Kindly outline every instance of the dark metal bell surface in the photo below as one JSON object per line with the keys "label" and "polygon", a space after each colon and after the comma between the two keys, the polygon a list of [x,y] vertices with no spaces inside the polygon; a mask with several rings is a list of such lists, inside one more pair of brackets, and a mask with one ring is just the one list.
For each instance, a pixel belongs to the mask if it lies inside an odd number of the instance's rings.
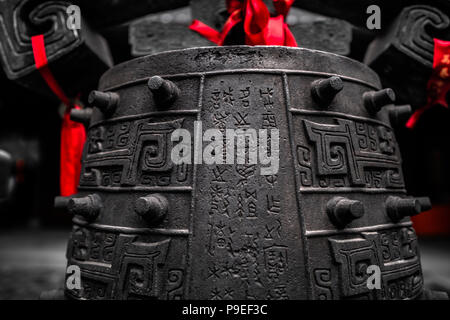
{"label": "dark metal bell surface", "polygon": [[[422,295],[423,280],[416,237],[409,216],[420,213],[427,205],[425,200],[408,197],[405,190],[398,147],[391,123],[395,95],[391,89],[381,89],[378,76],[365,65],[338,55],[300,48],[235,46],[185,49],[143,57],[115,66],[102,76],[99,91],[91,93],[90,101],[94,107],[84,151],[79,193],[65,203],[74,216],[74,225],[67,251],[68,264],[81,266],[82,274],[82,290],[65,290],[68,297],[90,299],[412,299]],[[278,128],[280,137],[280,160],[278,174],[260,175],[259,165],[174,165],[170,157],[172,132],[178,128],[188,129],[194,135],[194,121],[202,121],[203,129]],[[375,264],[381,268],[381,290],[370,290],[367,285],[367,267]]]}

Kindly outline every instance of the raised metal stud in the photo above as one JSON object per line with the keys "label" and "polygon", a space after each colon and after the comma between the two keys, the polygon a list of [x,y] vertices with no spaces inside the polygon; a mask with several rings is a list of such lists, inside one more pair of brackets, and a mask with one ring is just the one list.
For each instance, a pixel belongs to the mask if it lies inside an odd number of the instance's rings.
{"label": "raised metal stud", "polygon": [[153,223],[160,221],[164,218],[167,213],[168,209],[168,201],[163,195],[159,194],[151,194],[146,196],[138,198],[135,202],[135,212],[142,217],[148,222]]}
{"label": "raised metal stud", "polygon": [[119,102],[119,96],[117,93],[109,92],[103,92],[94,90],[89,94],[88,101],[91,105],[98,108],[106,115],[111,115],[115,110],[116,109]]}
{"label": "raised metal stud", "polygon": [[413,216],[418,214],[422,212],[421,200],[413,198],[402,198],[394,196],[389,196],[386,201],[385,206],[386,204],[386,210],[388,215],[392,221],[396,222],[402,219],[407,216]]}
{"label": "raised metal stud", "polygon": [[83,217],[87,220],[94,220],[99,215],[100,211],[103,206],[102,201],[99,195],[95,194],[91,194],[85,197],[75,198],[71,198],[68,202],[67,206],[70,213],[74,215],[79,215]]}
{"label": "raised metal stud", "polygon": [[343,88],[343,82],[340,77],[333,76],[327,79],[316,80],[312,82],[311,87],[311,93],[315,101],[322,105],[326,105],[330,104],[335,97]]}
{"label": "raised metal stud", "polygon": [[155,101],[160,104],[169,104],[175,101],[178,97],[180,93],[179,89],[172,81],[164,79],[159,76],[152,76],[148,81],[148,87],[152,93]]}
{"label": "raised metal stud", "polygon": [[72,197],[56,196],[54,199],[54,208],[58,209],[67,210],[68,208],[68,204],[71,198]]}
{"label": "raised metal stud", "polygon": [[89,125],[91,117],[93,112],[92,108],[78,109],[73,108],[70,112],[70,119],[73,121],[81,123],[87,125]]}
{"label": "raised metal stud", "polygon": [[356,219],[361,218],[364,214],[364,207],[361,201],[348,199],[343,197],[333,197],[327,204],[327,213],[332,223],[339,228],[343,227],[351,222]]}
{"label": "raised metal stud", "polygon": [[389,110],[389,117],[392,125],[400,125],[405,123],[409,118],[412,112],[411,106],[409,105],[398,105],[396,106],[392,106]]}
{"label": "raised metal stud", "polygon": [[9,182],[11,175],[13,171],[13,164],[14,162],[12,157],[9,153],[5,151],[0,149],[0,199],[6,198],[9,196],[10,190],[10,186]]}
{"label": "raised metal stud", "polygon": [[364,105],[368,112],[372,114],[375,114],[380,111],[383,106],[389,105],[394,103],[396,98],[395,93],[392,89],[388,88],[379,91],[375,91],[365,92],[363,96]]}
{"label": "raised metal stud", "polygon": [[420,202],[421,206],[421,212],[427,211],[432,209],[432,206],[431,201],[429,197],[420,197],[416,199]]}

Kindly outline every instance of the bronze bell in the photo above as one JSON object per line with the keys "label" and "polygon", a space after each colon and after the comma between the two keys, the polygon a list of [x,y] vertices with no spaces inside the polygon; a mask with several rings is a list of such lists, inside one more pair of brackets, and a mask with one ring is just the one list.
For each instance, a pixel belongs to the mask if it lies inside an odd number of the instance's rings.
{"label": "bronze bell", "polygon": [[[407,198],[398,147],[391,124],[400,115],[382,107],[393,103],[395,96],[392,90],[382,88],[377,74],[361,63],[333,54],[300,48],[231,46],[186,49],[142,57],[113,68],[105,73],[91,98],[93,106],[101,109],[108,117],[90,117],[89,139],[84,150],[79,191],[67,205],[74,214],[73,229],[68,247],[68,264],[81,267],[83,290],[66,290],[66,296],[77,299],[414,299],[422,295],[423,281],[416,236],[409,216],[420,212],[427,201]],[[183,142],[187,150],[200,140],[208,128],[220,131],[246,129],[266,130],[279,135],[279,164],[276,171],[261,173],[268,163],[212,164],[193,164],[195,149],[190,162],[174,163],[171,151],[182,142],[172,136],[177,129],[183,129],[192,139]],[[373,264],[381,269],[381,290],[372,290],[367,285],[368,269]],[[214,155],[226,154],[229,141],[214,151]]]}

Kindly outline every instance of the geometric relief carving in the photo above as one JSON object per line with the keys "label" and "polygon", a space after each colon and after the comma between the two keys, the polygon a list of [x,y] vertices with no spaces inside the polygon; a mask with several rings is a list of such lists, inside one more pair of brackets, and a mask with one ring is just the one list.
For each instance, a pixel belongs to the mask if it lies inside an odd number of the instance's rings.
{"label": "geometric relief carving", "polygon": [[300,167],[301,185],[305,187],[319,186],[324,188],[331,187],[400,188],[404,187],[400,162],[392,129],[382,125],[376,125],[364,122],[338,118],[334,118],[335,124],[326,124],[303,120],[307,138],[312,144],[308,146],[297,145],[298,163]]}
{"label": "geometric relief carving", "polygon": [[398,19],[401,23],[396,32],[394,40],[394,45],[399,51],[404,53],[409,56],[413,57],[415,61],[419,62],[431,68],[433,59],[433,51],[434,45],[433,38],[429,33],[430,28],[441,29],[447,28],[450,24],[449,18],[439,10],[430,6],[419,5],[408,7],[403,9]]}
{"label": "geometric relief carving", "polygon": [[420,266],[419,264],[415,264],[406,270],[401,274],[395,272],[384,274],[382,280],[382,287],[386,288],[385,289],[383,298],[391,300],[398,299],[411,299],[416,297],[422,293],[423,285],[423,279]]}
{"label": "geometric relief carving", "polygon": [[183,297],[183,270],[179,269],[171,269],[173,270],[169,270],[168,274],[167,287],[167,300],[181,300]]}
{"label": "geometric relief carving", "polygon": [[334,256],[335,261],[339,264],[341,279],[341,292],[343,296],[347,297],[370,293],[372,291],[367,288],[367,282],[368,276],[366,272],[368,266],[372,265],[376,265],[380,266],[380,262],[378,258],[377,249],[375,243],[375,236],[372,234],[365,238],[355,238],[348,240],[339,240],[329,239]]}
{"label": "geometric relief carving", "polygon": [[314,295],[316,300],[332,300],[333,298],[331,287],[332,286],[331,275],[331,270],[329,269],[321,269],[319,268],[314,270],[313,274],[314,274],[315,287],[314,288]]}
{"label": "geometric relief carving", "polygon": [[[158,267],[164,264],[166,260],[170,238],[164,241],[153,243],[131,243],[126,244],[120,265],[120,274],[118,288],[116,295],[117,299],[143,299],[158,298],[160,294],[161,279],[158,271]],[[130,236],[129,240],[135,237]]]}
{"label": "geometric relief carving", "polygon": [[106,264],[112,264],[113,252],[117,238],[116,234],[100,232],[90,232],[86,229],[75,226],[73,230],[68,248],[71,251],[67,253],[67,258],[73,258],[80,261],[93,261]]}
{"label": "geometric relief carving", "polygon": [[392,262],[414,258],[418,255],[418,249],[417,236],[412,228],[401,228],[403,229],[389,230],[380,233],[380,245],[382,252],[383,262],[385,263]]}
{"label": "geometric relief carving", "polygon": [[181,128],[184,119],[161,122],[151,122],[147,117],[146,119],[101,125],[90,129],[89,133],[87,150],[80,180],[80,186],[101,186],[105,187],[112,186],[127,186],[146,185],[154,183],[161,186],[170,184],[172,179],[179,183],[186,181],[186,168],[177,168],[172,177],[171,171],[174,166],[170,158],[172,148],[171,133],[176,129]]}
{"label": "geometric relief carving", "polygon": [[300,168],[299,173],[300,171],[300,177],[302,186],[312,186],[313,182],[312,180],[311,155],[311,151],[309,148],[302,146],[298,145],[297,148],[297,155]]}
{"label": "geometric relief carving", "polygon": [[[347,239],[329,239],[334,260],[339,265],[340,285],[340,295],[347,298],[355,298],[398,299],[407,299],[416,297],[421,292],[423,283],[417,247],[417,236],[412,228],[401,228],[393,230],[386,230],[379,232],[365,232],[359,236]],[[381,290],[372,290],[367,287],[367,280],[370,275],[366,273],[369,265],[376,265],[380,267],[381,273]],[[316,286],[320,288],[319,282],[316,275]]]}
{"label": "geometric relief carving", "polygon": [[81,275],[81,290],[74,290],[73,294],[78,298],[88,299],[89,300],[105,300],[112,299],[113,287],[113,283],[112,279],[103,278],[94,274],[86,273]]}
{"label": "geometric relief carving", "polygon": [[[363,62],[368,65],[379,74],[384,87],[391,87],[396,93],[397,101],[407,101],[415,109],[427,102],[426,90],[422,90],[427,84],[433,67],[434,47],[434,38],[447,38],[449,33],[450,20],[448,16],[449,10],[441,11],[435,7],[432,0],[432,6],[424,5],[417,5],[405,7],[393,22],[369,45]],[[430,3],[430,1],[420,1],[424,3]]]}
{"label": "geometric relief carving", "polygon": [[53,95],[35,66],[35,62],[32,45],[32,37],[41,34],[45,39],[45,50],[49,67],[63,90],[69,97],[82,93],[96,86],[98,78],[113,64],[107,43],[101,36],[89,28],[87,24],[82,21],[83,28],[77,30],[68,28],[66,23],[69,18],[66,10],[72,3],[63,1],[15,0],[1,0],[0,5],[0,67],[8,78],[34,91],[48,95]]}
{"label": "geometric relief carving", "polygon": [[[375,69],[380,74],[392,75],[394,78],[398,73],[398,79],[402,78],[406,80],[397,86],[400,88],[413,79],[417,81],[422,78],[428,78],[427,73],[433,67],[434,43],[434,39],[435,30],[440,30],[445,32],[450,25],[450,20],[447,14],[432,6],[422,5],[415,5],[403,8],[401,12],[393,23],[385,30],[384,34],[376,38],[368,48],[364,61],[368,65]],[[403,76],[405,70],[409,70],[408,77]],[[414,68],[410,68],[411,64],[414,64]],[[410,89],[417,90],[416,86]]]}
{"label": "geometric relief carving", "polygon": [[118,299],[152,299],[161,298],[161,291],[164,286],[168,285],[168,295],[176,298],[182,296],[182,279],[183,271],[179,269],[170,270],[167,275],[166,261],[169,250],[171,239],[154,242],[144,242],[136,241],[136,235],[128,235],[98,232],[91,231],[85,228],[75,227],[72,234],[68,247],[67,257],[70,264],[78,264],[82,271],[82,290],[69,290],[69,293],[78,298],[103,299],[113,298]]}
{"label": "geometric relief carving", "polygon": [[[34,63],[33,52],[31,45],[31,40],[29,35],[36,31],[30,29],[30,27],[38,29],[47,23],[51,23],[50,27],[46,30],[45,37],[47,58],[50,62],[71,51],[82,43],[83,41],[77,33],[66,28],[66,9],[69,4],[66,2],[57,2],[51,1],[45,2],[37,6],[30,11],[30,3],[33,1],[15,0],[8,1],[0,1],[0,58],[6,74],[10,79],[16,79],[28,74],[36,70]],[[29,21],[24,21],[25,16],[29,17]]]}

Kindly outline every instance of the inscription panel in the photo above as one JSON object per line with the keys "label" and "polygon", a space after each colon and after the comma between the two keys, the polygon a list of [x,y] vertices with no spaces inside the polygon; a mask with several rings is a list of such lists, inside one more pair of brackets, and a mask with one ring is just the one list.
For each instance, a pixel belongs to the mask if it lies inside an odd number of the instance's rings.
{"label": "inscription panel", "polygon": [[[202,252],[203,259],[193,260],[192,271],[192,295],[214,299],[305,299],[307,293],[303,286],[309,285],[305,281],[301,234],[292,173],[292,160],[282,155],[290,152],[284,96],[283,81],[281,74],[271,77],[259,74],[248,74],[238,78],[232,75],[224,75],[206,78],[202,113],[203,129],[217,128],[223,132],[227,129],[279,129],[280,156],[279,171],[270,175],[261,175],[260,170],[263,164],[218,164],[198,166],[197,179],[198,196],[195,204],[193,252]],[[207,226],[206,232],[195,230]],[[224,139],[224,145],[230,144],[230,140]],[[246,154],[250,148],[246,145]]]}

